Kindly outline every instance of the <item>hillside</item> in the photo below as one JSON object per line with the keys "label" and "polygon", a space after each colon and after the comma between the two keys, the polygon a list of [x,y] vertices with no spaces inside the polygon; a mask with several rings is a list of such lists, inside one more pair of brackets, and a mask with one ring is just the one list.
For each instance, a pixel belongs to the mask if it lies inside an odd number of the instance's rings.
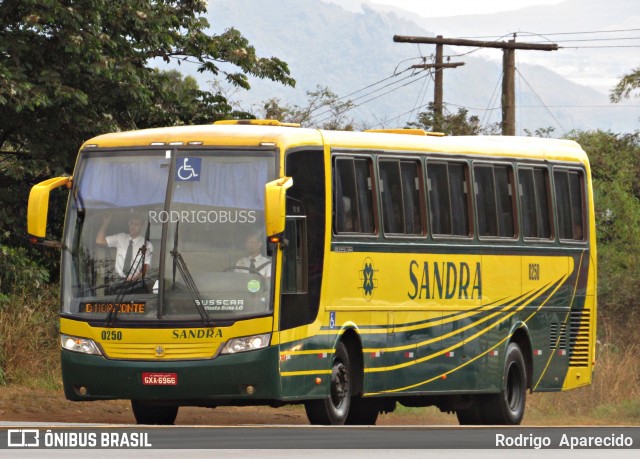
{"label": "hillside", "polygon": [[[399,9],[392,10],[400,17],[412,20],[426,30],[435,30],[440,34],[453,37],[474,36],[510,36],[515,32],[523,41],[556,42],[562,49],[557,53],[521,53],[519,62],[539,64],[554,70],[574,82],[588,86],[606,93],[617,83],[619,77],[638,64],[637,49],[625,47],[611,49],[610,45],[637,45],[638,41],[618,40],[613,38],[637,37],[640,23],[640,9],[636,0],[613,0],[605,2],[598,0],[567,0],[556,5],[544,5],[489,15],[466,15],[438,18],[423,18]],[[495,59],[501,57],[492,53]]]}
{"label": "hillside", "polygon": [[[499,34],[512,20],[515,28],[522,13],[429,20],[382,11],[364,4],[358,10],[356,1],[347,3],[348,10],[336,4],[317,0],[281,0],[275,3],[256,0],[210,0],[208,16],[213,32],[219,32],[231,26],[238,28],[263,55],[274,55],[286,61],[297,83],[296,89],[284,88],[271,82],[252,81],[253,90],[247,93],[236,93],[231,97],[247,109],[274,96],[289,104],[305,104],[305,92],[319,85],[326,86],[342,97],[391,76],[394,72],[420,62],[420,56],[431,56],[435,47],[393,43],[393,34],[430,36],[450,33],[456,24],[466,24],[471,35],[495,26]],[[573,129],[610,129],[616,131],[634,130],[638,127],[639,108],[610,107],[606,94],[572,81],[541,65],[553,52],[528,51],[517,54],[517,122],[518,134],[525,129],[553,126],[559,136]],[[501,51],[492,49],[492,53],[474,53],[454,58],[465,62],[465,66],[445,72],[445,101],[453,112],[461,105],[487,123],[500,121],[499,92],[501,78]],[[386,95],[380,95],[395,88],[391,86],[378,92],[369,91],[348,96],[358,104],[376,97],[353,112],[355,120],[365,120],[369,126],[401,125],[410,120],[410,112],[414,107],[425,105],[432,97],[433,83],[426,77]],[[586,0],[570,0],[562,5],[563,14],[578,13],[574,2]],[[555,69],[572,64],[570,60],[563,62],[561,53],[557,51]],[[549,16],[548,10],[539,12],[535,9],[526,13],[529,18]],[[445,49],[445,53],[469,52],[467,48]],[[538,62],[526,63],[525,55],[537,55]],[[540,30],[546,28],[532,21],[526,25]],[[209,84],[201,75],[195,75],[202,85]],[[611,0],[622,4],[633,0]],[[562,21],[560,15],[552,16],[555,21]],[[549,28],[558,23],[548,20]],[[469,24],[477,24],[474,30]]]}

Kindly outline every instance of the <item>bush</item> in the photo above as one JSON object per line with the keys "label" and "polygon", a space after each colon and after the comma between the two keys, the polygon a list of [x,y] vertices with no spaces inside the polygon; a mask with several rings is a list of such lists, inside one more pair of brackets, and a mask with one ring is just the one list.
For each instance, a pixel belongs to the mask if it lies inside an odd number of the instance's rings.
{"label": "bush", "polygon": [[8,294],[15,291],[30,290],[39,289],[48,282],[49,278],[48,270],[40,266],[29,258],[26,249],[19,247],[12,247],[0,245],[0,308],[8,299]]}

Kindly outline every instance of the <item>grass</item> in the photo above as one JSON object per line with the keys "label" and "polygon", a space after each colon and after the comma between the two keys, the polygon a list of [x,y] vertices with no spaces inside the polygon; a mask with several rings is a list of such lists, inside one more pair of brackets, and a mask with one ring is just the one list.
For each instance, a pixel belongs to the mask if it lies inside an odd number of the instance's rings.
{"label": "grass", "polygon": [[[597,362],[593,382],[590,386],[566,392],[528,394],[526,424],[627,424],[640,425],[640,344],[636,343],[631,331],[620,336],[605,327],[601,327],[607,334],[600,338],[597,348]],[[58,337],[58,319],[59,299],[57,286],[46,286],[34,292],[15,292],[0,304],[0,386],[9,385],[37,389],[61,391],[61,384]],[[440,413],[436,408],[407,408],[399,406],[392,416],[404,416],[408,423],[456,424],[455,416]]]}
{"label": "grass", "polygon": [[59,372],[58,319],[59,299],[57,286],[46,285],[34,292],[20,291],[7,296],[0,304],[0,385],[14,384],[37,388],[61,388]]}
{"label": "grass", "polygon": [[609,341],[602,341],[597,348],[597,357],[593,383],[587,387],[560,393],[537,393],[530,396],[527,408],[529,417],[572,421],[583,418],[592,419],[599,424],[613,424],[626,423],[640,425],[640,345],[629,339],[626,344],[618,346]]}

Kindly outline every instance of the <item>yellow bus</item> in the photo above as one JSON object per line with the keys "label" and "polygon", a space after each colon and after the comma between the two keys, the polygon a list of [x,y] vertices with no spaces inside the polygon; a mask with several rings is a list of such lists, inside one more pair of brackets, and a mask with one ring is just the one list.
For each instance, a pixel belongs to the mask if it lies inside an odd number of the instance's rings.
{"label": "yellow bus", "polygon": [[60,330],[62,374],[66,398],[75,401],[128,399],[139,424],[173,424],[180,406],[267,405],[303,404],[311,424],[375,424],[379,414],[392,411],[398,404],[411,407],[433,406],[456,415],[461,424],[519,424],[524,416],[526,392],[566,390],[590,384],[595,363],[596,291],[596,239],[589,159],[574,141],[533,138],[444,136],[415,130],[344,132],[308,129],[269,120],[219,122],[208,126],[175,127],[106,134],[91,139],[81,147],[73,177],[56,177],[33,187],[29,200],[28,231],[33,239],[45,244],[49,191],[64,185],[70,189],[62,249]]}

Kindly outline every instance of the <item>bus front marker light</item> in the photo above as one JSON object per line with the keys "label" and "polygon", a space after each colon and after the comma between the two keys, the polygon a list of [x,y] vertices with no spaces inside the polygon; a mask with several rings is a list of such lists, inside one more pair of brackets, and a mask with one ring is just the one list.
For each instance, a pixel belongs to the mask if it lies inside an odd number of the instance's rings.
{"label": "bus front marker light", "polygon": [[86,387],[82,386],[78,389],[78,393],[83,396],[87,395],[88,391]]}
{"label": "bus front marker light", "polygon": [[249,395],[254,395],[255,393],[255,387],[251,385],[250,385],[246,387],[246,393]]}

